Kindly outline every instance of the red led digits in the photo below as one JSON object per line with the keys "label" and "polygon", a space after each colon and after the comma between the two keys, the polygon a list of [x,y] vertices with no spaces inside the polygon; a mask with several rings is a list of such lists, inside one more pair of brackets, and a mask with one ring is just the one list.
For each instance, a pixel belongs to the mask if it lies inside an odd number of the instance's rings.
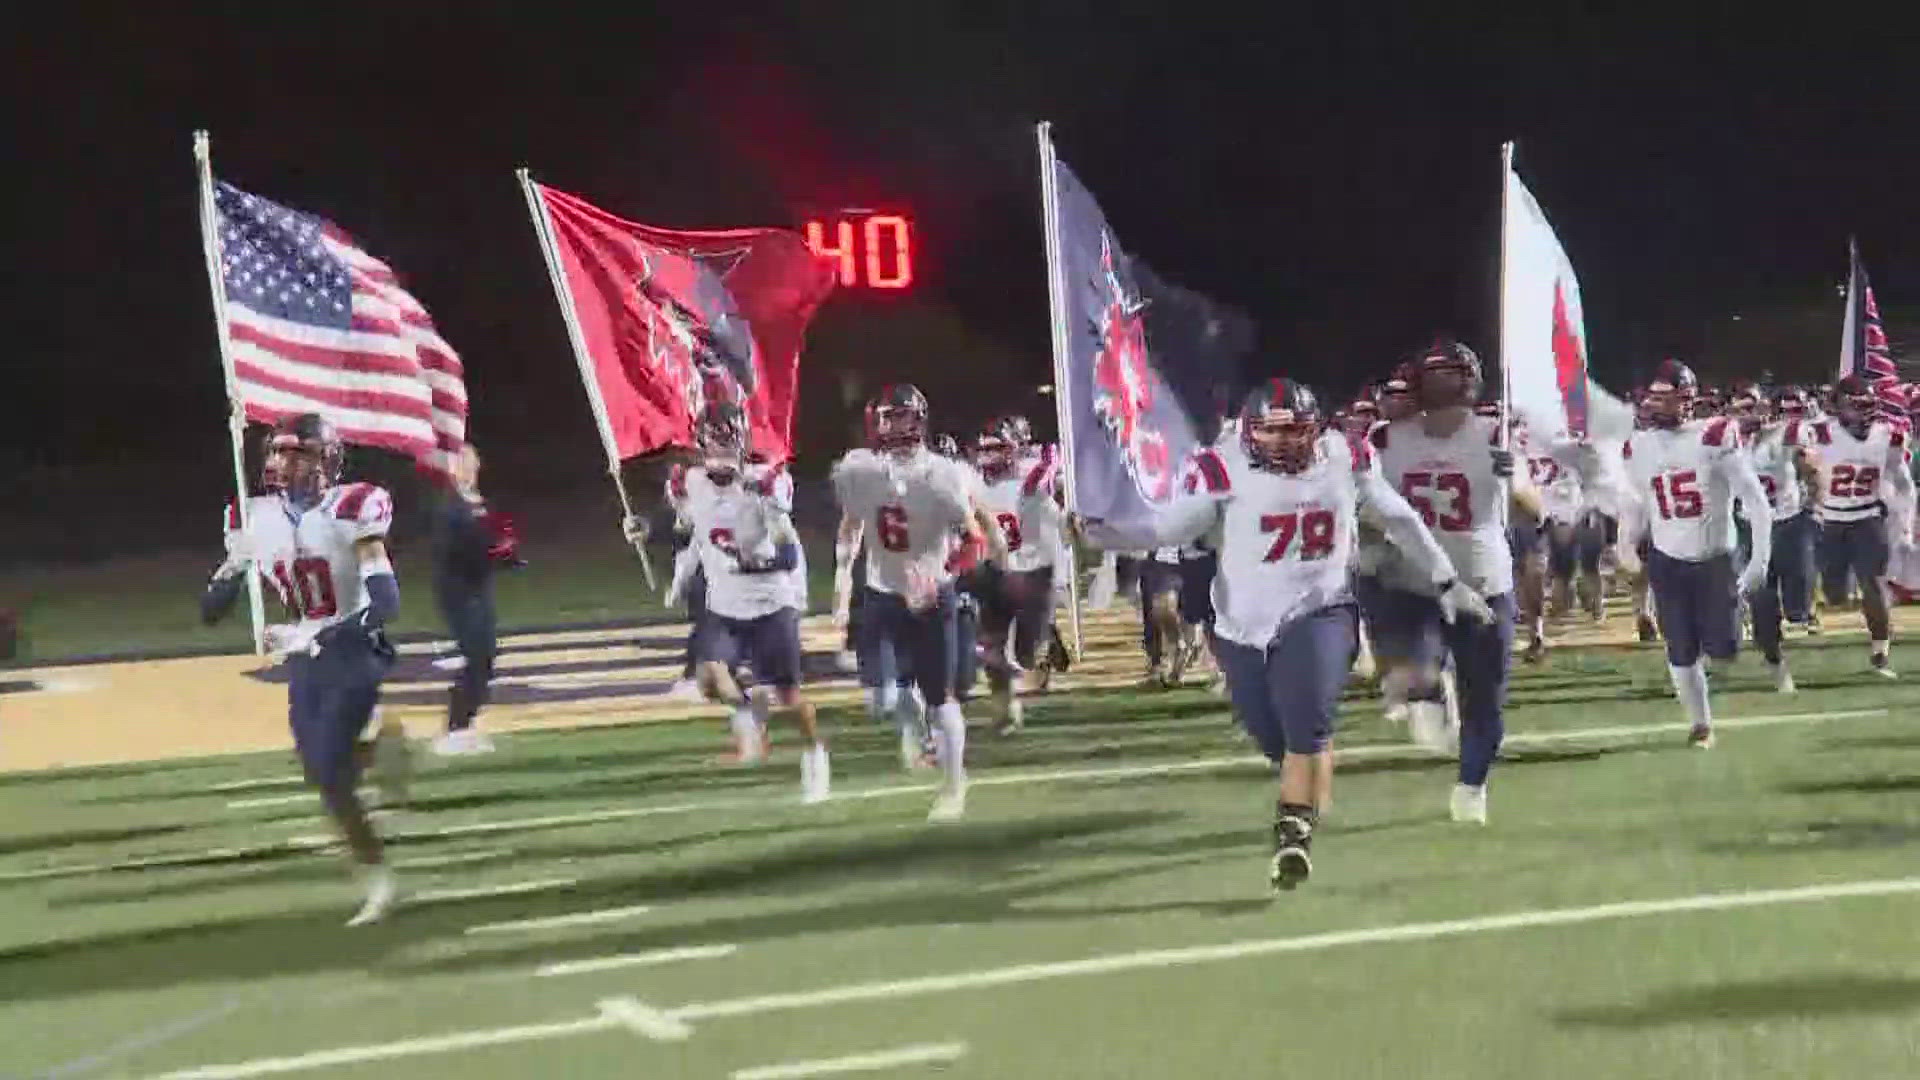
{"label": "red led digits", "polygon": [[815,254],[834,263],[838,283],[842,286],[902,291],[914,281],[914,258],[911,221],[906,216],[849,211],[843,217],[807,220],[804,226],[806,244]]}

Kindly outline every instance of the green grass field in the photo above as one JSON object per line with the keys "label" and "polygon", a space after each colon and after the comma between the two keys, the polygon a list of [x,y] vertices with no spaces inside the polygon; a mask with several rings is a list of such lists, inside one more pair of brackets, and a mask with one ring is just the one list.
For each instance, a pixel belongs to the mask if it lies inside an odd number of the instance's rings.
{"label": "green grass field", "polygon": [[[837,800],[801,808],[791,746],[760,770],[718,765],[719,720],[514,735],[494,757],[427,766],[411,807],[386,820],[415,901],[379,927],[344,930],[358,895],[283,754],[0,778],[0,1076],[242,1077],[290,1072],[346,1077],[774,1077],[840,1074],[768,1067],[883,1052],[876,1076],[1525,1078],[1882,1077],[1914,1075],[1920,1015],[1919,737],[1910,715],[1920,684],[1883,682],[1864,672],[1862,640],[1850,635],[1792,642],[1802,693],[1774,695],[1750,659],[1716,679],[1721,746],[1691,752],[1656,650],[1569,650],[1518,676],[1487,829],[1445,821],[1450,767],[1408,748],[1358,693],[1345,712],[1336,800],[1316,845],[1316,878],[1300,892],[1270,899],[1263,878],[1271,785],[1215,699],[1197,691],[1080,693],[1041,700],[1016,739],[974,732],[974,795],[964,824],[929,826],[924,778],[899,772],[888,736],[857,715],[833,714]],[[583,913],[594,921],[544,926],[511,923]]]}

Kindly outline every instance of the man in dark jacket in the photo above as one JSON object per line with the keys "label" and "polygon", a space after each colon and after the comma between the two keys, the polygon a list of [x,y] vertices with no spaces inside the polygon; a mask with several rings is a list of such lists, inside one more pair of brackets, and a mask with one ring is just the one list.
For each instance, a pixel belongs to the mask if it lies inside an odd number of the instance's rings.
{"label": "man in dark jacket", "polygon": [[476,489],[481,457],[471,445],[462,448],[454,464],[454,487],[437,513],[433,540],[435,597],[457,647],[457,653],[436,663],[455,672],[450,691],[446,732],[433,744],[436,753],[447,756],[488,753],[495,749],[489,737],[474,726],[474,719],[488,697],[497,647],[492,578],[496,565],[525,566],[517,554],[517,537],[510,519],[489,510]]}

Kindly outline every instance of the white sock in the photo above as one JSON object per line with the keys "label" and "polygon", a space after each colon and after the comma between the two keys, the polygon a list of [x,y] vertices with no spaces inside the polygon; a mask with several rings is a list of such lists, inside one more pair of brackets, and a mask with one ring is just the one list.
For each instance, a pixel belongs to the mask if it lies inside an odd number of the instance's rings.
{"label": "white sock", "polygon": [[1712,717],[1709,703],[1707,676],[1697,660],[1694,664],[1683,666],[1668,665],[1671,679],[1677,695],[1682,703],[1692,727],[1697,729],[1711,726]]}
{"label": "white sock", "polygon": [[868,705],[870,717],[876,721],[893,713],[898,701],[897,687],[891,684],[868,689]]}
{"label": "white sock", "polygon": [[830,773],[828,752],[824,743],[816,742],[813,746],[802,752],[803,760],[811,762],[810,769],[816,780],[824,785]]}
{"label": "white sock", "polygon": [[937,727],[935,731],[936,745],[940,764],[950,786],[965,780],[964,758],[966,735],[965,721],[959,703],[950,701],[936,708]]}
{"label": "white sock", "polygon": [[1880,659],[1884,659],[1889,655],[1890,647],[1890,640],[1873,640],[1870,645],[1871,651],[1871,655]]}
{"label": "white sock", "polygon": [[754,715],[752,708],[748,706],[738,706],[730,713],[730,726],[743,760],[759,760],[762,751],[761,727]]}
{"label": "white sock", "polygon": [[773,705],[771,692],[763,687],[755,690],[750,697],[750,707],[755,722],[763,732],[770,726]]}

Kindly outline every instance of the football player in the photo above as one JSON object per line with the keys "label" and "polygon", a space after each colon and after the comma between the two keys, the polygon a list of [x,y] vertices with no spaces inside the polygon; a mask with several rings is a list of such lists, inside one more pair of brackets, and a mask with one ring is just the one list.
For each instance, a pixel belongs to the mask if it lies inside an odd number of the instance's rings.
{"label": "football player", "polygon": [[1814,507],[1820,530],[1821,580],[1828,604],[1835,607],[1846,599],[1849,576],[1859,585],[1862,612],[1870,634],[1870,667],[1886,678],[1896,677],[1890,662],[1890,618],[1884,580],[1892,546],[1910,546],[1914,499],[1909,436],[1875,415],[1879,403],[1872,386],[1859,375],[1847,375],[1834,386],[1833,418],[1788,423],[1784,441],[1805,450],[1817,473]]}
{"label": "football player", "polygon": [[[1465,344],[1447,339],[1424,352],[1413,368],[1412,390],[1422,414],[1382,426],[1370,439],[1383,477],[1420,515],[1461,579],[1486,600],[1495,617],[1488,623],[1446,621],[1427,575],[1403,564],[1385,583],[1387,616],[1401,626],[1409,651],[1397,658],[1410,668],[1409,721],[1415,740],[1431,749],[1444,749],[1448,741],[1447,694],[1440,675],[1444,661],[1450,657],[1458,692],[1459,770],[1449,803],[1453,820],[1485,824],[1487,816],[1487,778],[1503,737],[1503,713],[1514,629],[1513,558],[1507,538],[1508,500],[1531,492],[1523,481],[1514,481],[1513,455],[1504,447],[1500,418],[1479,415],[1473,410],[1483,382],[1479,359]],[[1527,503],[1530,514],[1538,519],[1538,500]]]}
{"label": "football player", "polygon": [[[695,702],[703,699],[695,677],[697,662],[695,656],[698,627],[704,611],[707,581],[692,546],[692,528],[685,511],[689,495],[687,463],[677,461],[669,469],[665,484],[665,501],[674,513],[672,540],[675,554],[670,583],[664,593],[664,601],[669,607],[684,604],[688,619],[688,629],[684,643],[682,673],[665,694],[671,700]],[[650,529],[643,514],[629,514],[622,521],[622,532],[629,544],[646,544]]]}
{"label": "football player", "polygon": [[687,470],[684,513],[693,530],[691,547],[707,580],[707,602],[696,632],[696,673],[703,695],[732,707],[734,732],[744,758],[754,760],[764,753],[765,733],[732,671],[741,662],[751,667],[757,685],[771,692],[774,710],[791,718],[802,736],[801,781],[803,802],[816,803],[830,797],[830,770],[827,750],[816,723],[814,707],[799,692],[801,649],[798,618],[805,594],[796,595],[794,574],[803,571],[798,537],[791,522],[791,485],[781,483],[785,471],[764,466],[749,476],[750,437],[747,416],[737,403],[715,402],[705,406],[695,428],[701,463]]}
{"label": "football player", "polygon": [[1764,527],[1772,532],[1771,554],[1766,581],[1748,600],[1754,640],[1762,652],[1780,693],[1792,693],[1796,687],[1782,655],[1782,615],[1794,623],[1804,623],[1812,553],[1805,528],[1805,489],[1815,476],[1803,450],[1786,442],[1786,424],[1770,423],[1768,399],[1751,384],[1741,384],[1732,391],[1726,414],[1739,426],[1743,441],[1768,500],[1768,513],[1741,505],[1742,548],[1751,559],[1751,528]]}
{"label": "football player", "polygon": [[1057,463],[1052,454],[1041,454],[1021,462],[1017,428],[1010,420],[991,423],[975,438],[974,463],[982,481],[980,504],[993,516],[1008,549],[1005,570],[984,566],[977,577],[981,609],[981,645],[1002,734],[1018,731],[1022,721],[1016,682],[1022,672],[1032,671],[1039,665],[1054,611],[1056,562],[1063,544],[1064,500]]}
{"label": "football player", "polygon": [[1211,532],[1218,538],[1221,566],[1213,588],[1219,654],[1235,716],[1281,773],[1268,878],[1275,889],[1293,889],[1311,874],[1310,850],[1319,814],[1330,796],[1334,716],[1356,648],[1356,621],[1349,576],[1357,516],[1369,515],[1430,581],[1442,613],[1487,620],[1493,615],[1474,590],[1456,580],[1449,558],[1407,502],[1382,481],[1365,444],[1327,429],[1311,390],[1289,379],[1276,378],[1261,384],[1244,399],[1240,445],[1198,452],[1176,496],[1145,521],[1134,523],[1087,522],[1088,538],[1103,548],[1139,549],[1187,542]]}
{"label": "football player", "polygon": [[439,510],[433,536],[435,601],[456,644],[457,654],[437,664],[455,672],[449,694],[446,730],[433,744],[434,753],[444,757],[491,753],[495,749],[490,737],[473,722],[489,696],[497,650],[493,576],[496,566],[521,567],[526,563],[517,555],[517,535],[511,518],[489,509],[477,486],[482,458],[470,443],[455,455],[451,489]]}
{"label": "football player", "polygon": [[[269,493],[250,498],[247,528],[228,537],[228,556],[210,580],[201,600],[202,620],[210,625],[227,614],[251,572],[270,582],[296,621],[267,627],[269,649],[289,666],[289,722],[306,781],[319,791],[327,813],[339,829],[363,875],[365,900],[349,927],[381,920],[397,898],[396,882],[357,789],[361,765],[358,738],[374,714],[382,680],[396,657],[383,629],[399,612],[399,590],[385,544],[394,514],[388,491],[371,483],[339,483],[345,448],[331,422],[306,412],[275,422],[266,442]],[[407,763],[404,731],[394,720],[382,725],[377,752],[384,799],[401,802]]]}
{"label": "football player", "polygon": [[[954,697],[955,574],[979,559],[997,537],[997,528],[974,503],[968,471],[957,462],[935,455],[927,446],[928,402],[916,387],[899,385],[885,388],[866,410],[869,447],[850,451],[833,467],[832,482],[842,511],[842,548],[855,547],[870,529],[863,621],[871,655],[910,652],[915,679],[933,719],[933,736],[944,779],[928,818],[935,821],[954,821],[964,815],[966,784],[964,764],[965,723],[960,704]],[[903,756],[910,733],[902,731]]]}
{"label": "football player", "polygon": [[1766,581],[1771,557],[1772,529],[1753,529],[1751,558],[1736,578],[1733,562],[1735,539],[1731,512],[1735,501],[1757,508],[1767,505],[1765,491],[1741,445],[1738,426],[1729,418],[1692,419],[1697,379],[1686,365],[1670,358],[1660,364],[1646,391],[1648,429],[1635,431],[1623,447],[1630,496],[1624,499],[1619,545],[1621,565],[1632,568],[1638,560],[1634,548],[1643,535],[1650,541],[1644,569],[1653,592],[1660,635],[1664,639],[1671,680],[1689,721],[1689,744],[1705,750],[1713,744],[1707,674],[1700,662],[1701,653],[1717,660],[1733,660],[1738,650],[1738,597],[1757,591]]}

